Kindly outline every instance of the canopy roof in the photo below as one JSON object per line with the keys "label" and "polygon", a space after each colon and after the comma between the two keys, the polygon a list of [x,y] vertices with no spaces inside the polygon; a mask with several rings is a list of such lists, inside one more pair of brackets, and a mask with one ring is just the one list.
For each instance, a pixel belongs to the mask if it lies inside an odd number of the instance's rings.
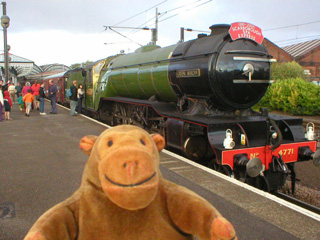
{"label": "canopy roof", "polygon": [[294,57],[298,57],[302,56],[307,53],[320,46],[320,39],[317,39],[292,45],[284,47],[283,48],[284,50]]}
{"label": "canopy roof", "polygon": [[[17,77],[19,78],[21,77],[32,78],[30,79],[49,75],[59,72],[63,72],[71,69],[71,68],[63,64],[57,64],[59,63],[45,65],[41,66],[40,67],[30,60],[10,53],[8,54],[9,66],[9,70],[12,66],[17,72]],[[0,55],[0,67],[4,67],[5,63],[4,57],[4,53],[3,53],[1,54]]]}
{"label": "canopy roof", "polygon": [[[19,78],[20,77],[25,76],[31,74],[36,74],[42,72],[42,69],[38,66],[32,61],[28,59],[9,53],[8,56],[9,64],[9,68],[13,66],[16,70]],[[5,63],[4,57],[4,53],[3,53],[1,54],[0,55],[0,67],[4,67]]]}

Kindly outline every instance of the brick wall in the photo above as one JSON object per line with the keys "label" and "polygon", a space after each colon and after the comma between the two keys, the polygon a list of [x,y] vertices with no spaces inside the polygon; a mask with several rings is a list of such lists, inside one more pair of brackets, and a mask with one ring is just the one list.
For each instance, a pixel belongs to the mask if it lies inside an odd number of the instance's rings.
{"label": "brick wall", "polygon": [[269,40],[265,38],[263,42],[267,49],[269,54],[273,56],[277,61],[278,62],[289,62],[294,61],[294,58],[289,54],[281,48],[276,45]]}
{"label": "brick wall", "polygon": [[267,39],[265,38],[263,42],[267,49],[269,54],[273,56],[273,58],[277,59],[277,62],[288,62],[295,61],[300,64],[303,68],[304,69],[309,71],[311,75],[310,74],[310,78],[313,80],[320,81],[320,46],[302,56],[297,57],[296,59],[281,48],[276,45]]}
{"label": "brick wall", "polygon": [[318,47],[316,48],[302,56],[298,57],[296,60],[304,69],[309,70],[311,74],[310,77],[315,80],[319,81],[320,79],[320,47]]}

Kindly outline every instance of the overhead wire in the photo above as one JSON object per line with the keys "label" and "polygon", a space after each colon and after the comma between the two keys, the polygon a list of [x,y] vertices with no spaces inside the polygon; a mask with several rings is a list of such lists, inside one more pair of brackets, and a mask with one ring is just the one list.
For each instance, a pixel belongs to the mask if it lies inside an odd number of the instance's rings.
{"label": "overhead wire", "polygon": [[[184,10],[184,12],[195,9],[196,8],[208,3],[212,1],[213,0],[209,0],[196,6],[195,7]],[[162,20],[160,21],[159,22],[159,23],[169,19],[178,15],[182,13],[181,11],[180,13],[178,13]]]}
{"label": "overhead wire", "polygon": [[[208,0],[190,8],[186,9],[183,11],[168,17],[160,21],[158,21],[158,23],[162,22],[176,16],[181,14],[183,12],[189,11],[199,7],[212,1],[213,0]],[[193,2],[188,4],[187,4],[171,9],[159,14],[158,18],[160,18],[169,13],[170,12],[183,8],[187,7],[196,3],[199,2],[204,1],[202,0],[197,0]],[[155,5],[152,7],[124,20],[112,26],[120,25],[119,24],[129,20],[146,12],[158,6],[167,1],[168,0],[165,0],[160,3]],[[155,19],[157,17],[152,17],[154,18],[151,18],[142,24],[135,28],[140,28],[151,21]],[[126,36],[110,28],[111,30],[124,37],[128,39],[133,42],[135,42]],[[144,29],[136,29],[132,31],[127,34],[130,35],[140,31]],[[140,45],[142,45],[138,43],[136,41],[135,43]],[[150,24],[149,26],[144,26],[147,27],[152,25],[154,24]]]}
{"label": "overhead wire", "polygon": [[[191,3],[187,4],[171,9],[159,14],[159,18],[163,17],[166,14],[172,11],[174,11],[181,8],[188,6],[200,1],[204,1],[202,0],[197,0]],[[143,26],[149,22],[155,19],[155,17],[152,17],[152,18],[140,25],[138,28]],[[137,32],[138,31],[134,31],[133,33]],[[148,28],[150,26],[149,24]],[[211,1],[213,0],[209,0]]]}
{"label": "overhead wire", "polygon": [[137,45],[143,46],[143,45],[137,42],[135,42],[135,41],[120,33],[110,27],[109,28],[109,29],[116,33],[129,40],[134,43],[139,44]]}
{"label": "overhead wire", "polygon": [[306,25],[317,23],[319,23],[320,21],[312,21],[314,22],[310,22],[299,24],[287,26],[279,27],[271,29],[263,30],[264,32],[269,31],[282,29],[286,28],[295,27]]}
{"label": "overhead wire", "polygon": [[[168,1],[169,0],[165,0],[161,2],[143,11],[128,18],[113,25],[114,26],[116,26],[120,24],[136,17],[156,7]],[[136,42],[124,35],[116,31],[110,27],[109,28],[109,29],[120,35],[125,38],[141,46],[142,46],[141,44]],[[105,31],[108,29],[106,28],[104,31]],[[107,45],[109,44],[104,43]],[[113,44],[115,44],[114,42]]]}
{"label": "overhead wire", "polygon": [[116,26],[122,23],[132,19],[135,17],[136,17],[154,8],[162,4],[167,1],[169,0],[165,0],[161,2],[141,12],[135,15],[133,15],[133,16],[126,19],[118,23],[113,25],[114,26]]}
{"label": "overhead wire", "polygon": [[[287,42],[287,44],[291,44],[295,44],[300,42],[299,39],[305,39],[312,38],[320,36],[320,35],[311,35],[313,36],[302,37],[298,37],[290,39],[286,39],[278,41],[273,41],[276,43],[283,43],[280,45],[285,45],[286,43],[283,42]],[[298,27],[312,24],[319,23],[320,23],[320,21],[311,21],[313,22],[309,22],[298,24],[286,26],[263,30],[263,32],[277,30],[289,28],[296,27]]]}
{"label": "overhead wire", "polygon": [[144,29],[138,29],[142,27],[143,27],[143,26],[147,28],[154,24],[154,23],[147,26],[144,24],[146,24],[151,21],[155,19],[157,17],[153,17],[151,18],[142,24],[137,27],[135,27],[137,28],[128,33],[128,35],[130,35],[140,31]]}
{"label": "overhead wire", "polygon": [[166,11],[163,13],[166,13],[177,10],[178,9],[188,6],[200,1],[204,1],[202,0],[197,0],[191,3],[180,6]]}
{"label": "overhead wire", "polygon": [[[180,6],[166,11],[159,14],[159,19],[170,12],[186,7],[194,4],[198,2],[202,1],[204,0],[197,0],[191,3]],[[158,23],[162,22],[166,20],[176,16],[182,13],[183,12],[192,10],[205,4],[212,1],[213,0],[209,0],[207,1],[202,3],[191,8],[189,8],[181,12],[168,17],[160,21],[158,21]],[[140,27],[144,26],[146,27],[150,27],[152,24],[146,26],[144,25],[151,21],[155,19],[155,17],[153,17],[139,26]],[[128,34],[132,34],[141,31],[141,29],[139,30],[134,30]]]}
{"label": "overhead wire", "polygon": [[[319,37],[320,35],[319,33],[319,35],[315,35],[304,37],[295,38],[283,40],[278,41],[274,41],[274,43],[288,42],[293,41],[298,41],[299,39],[303,39],[312,38]],[[289,43],[292,44],[296,44],[294,43]]]}

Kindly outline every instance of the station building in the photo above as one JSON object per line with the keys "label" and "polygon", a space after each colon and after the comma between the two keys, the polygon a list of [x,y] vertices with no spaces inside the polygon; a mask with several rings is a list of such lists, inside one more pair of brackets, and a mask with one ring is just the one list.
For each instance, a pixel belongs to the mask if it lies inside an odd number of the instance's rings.
{"label": "station building", "polygon": [[304,69],[306,74],[310,75],[311,80],[314,81],[320,81],[320,39],[315,39],[317,40],[313,40],[296,44],[284,47],[283,48],[284,50],[294,57],[294,60],[300,64],[303,68]]}
{"label": "station building", "polygon": [[269,54],[273,56],[273,58],[277,59],[278,63],[295,61],[300,64],[305,71],[306,74],[310,76],[310,80],[316,83],[320,83],[320,39],[317,39],[300,43],[287,46],[281,48],[267,39],[264,39],[264,43],[268,50]]}
{"label": "station building", "polygon": [[[31,81],[38,79],[42,79],[44,77],[58,73],[66,71],[72,69],[64,64],[51,64],[40,66],[36,65],[34,61],[24,58],[10,53],[8,54],[9,66],[9,75],[8,79],[14,83],[20,82]],[[1,67],[0,76],[0,80],[5,78],[4,64],[5,66],[4,52],[0,56],[0,69]]]}

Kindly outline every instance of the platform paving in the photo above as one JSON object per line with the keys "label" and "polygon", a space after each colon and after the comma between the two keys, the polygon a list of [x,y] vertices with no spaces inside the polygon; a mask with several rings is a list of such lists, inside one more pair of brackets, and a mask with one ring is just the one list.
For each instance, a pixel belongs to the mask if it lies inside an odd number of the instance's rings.
{"label": "platform paving", "polygon": [[[30,117],[26,117],[18,111],[18,106],[14,105],[12,111],[12,121],[0,122],[0,240],[13,240],[22,239],[29,229],[39,216],[51,207],[69,197],[80,185],[83,169],[88,157],[79,150],[79,140],[86,135],[99,135],[106,127],[81,116],[75,117],[70,116],[68,110],[59,107],[59,114],[42,116],[36,111],[31,112]],[[210,202],[235,226],[239,239],[254,240],[259,239],[295,239],[320,240],[320,215],[310,217],[285,206],[284,202],[279,203],[266,197],[262,193],[258,194],[247,188],[229,181],[219,175],[203,169],[166,153],[161,153],[161,171],[164,177],[176,183],[187,187],[205,198]],[[45,102],[47,110],[49,104]]]}

